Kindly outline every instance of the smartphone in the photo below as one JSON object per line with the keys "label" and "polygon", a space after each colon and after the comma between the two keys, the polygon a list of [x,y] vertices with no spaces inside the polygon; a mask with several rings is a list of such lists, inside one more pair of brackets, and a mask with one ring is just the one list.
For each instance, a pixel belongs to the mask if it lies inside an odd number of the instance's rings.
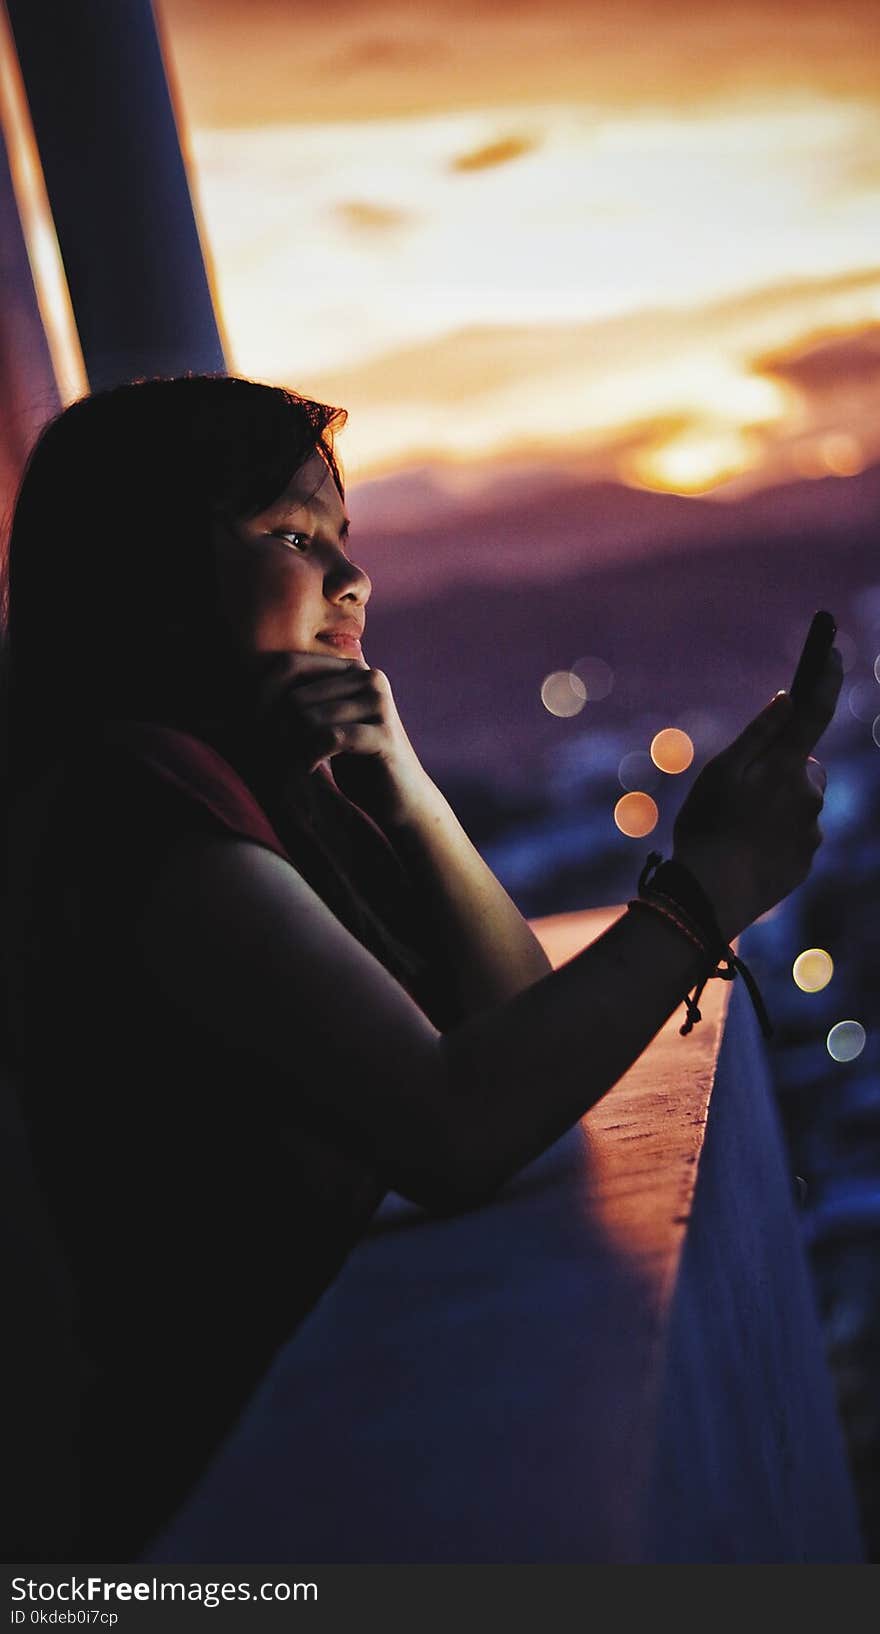
{"label": "smartphone", "polygon": [[823,670],[835,638],[837,629],[835,620],[830,612],[822,610],[816,612],[811,622],[789,691],[794,707],[800,707],[805,703]]}

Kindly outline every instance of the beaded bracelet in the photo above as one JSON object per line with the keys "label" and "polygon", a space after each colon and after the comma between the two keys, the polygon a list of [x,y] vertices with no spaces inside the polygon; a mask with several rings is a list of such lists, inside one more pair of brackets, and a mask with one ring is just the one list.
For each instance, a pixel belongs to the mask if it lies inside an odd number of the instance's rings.
{"label": "beaded bracelet", "polygon": [[664,862],[660,852],[651,852],[639,878],[638,896],[628,904],[629,908],[648,908],[662,915],[695,945],[706,958],[707,972],[691,993],[685,993],[687,1019],[680,1029],[681,1036],[689,1034],[696,1022],[702,1019],[699,1002],[708,980],[715,978],[732,981],[738,973],[742,975],[765,1039],[772,1037],[773,1027],[755,978],[746,965],[726,942],[721,931],[711,902],[697,879],[686,866],[674,860]]}

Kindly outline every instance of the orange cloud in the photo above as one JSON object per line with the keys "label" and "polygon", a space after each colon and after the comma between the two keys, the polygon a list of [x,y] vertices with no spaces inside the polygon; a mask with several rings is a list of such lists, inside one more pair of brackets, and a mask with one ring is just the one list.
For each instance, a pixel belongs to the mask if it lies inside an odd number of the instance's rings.
{"label": "orange cloud", "polygon": [[536,149],[538,145],[535,139],[526,137],[512,137],[499,139],[460,156],[452,161],[449,168],[455,172],[469,172],[491,168],[512,162]]}
{"label": "orange cloud", "polygon": [[352,201],[335,206],[334,214],[345,226],[355,231],[365,231],[369,233],[385,232],[405,226],[412,218],[408,212],[364,201]]}
{"label": "orange cloud", "polygon": [[880,93],[880,11],[875,0],[837,0],[833,6],[814,0],[739,0],[734,7],[703,0],[684,7],[676,0],[634,0],[615,9],[597,0],[549,0],[530,8],[518,0],[425,0],[417,9],[407,0],[336,0],[329,11],[295,8],[281,0],[155,0],[171,41],[191,123],[220,126],[371,117],[572,99],[599,106],[670,108],[723,95],[745,96],[787,89],[869,97]]}
{"label": "orange cloud", "polygon": [[430,460],[452,465],[510,459],[596,461],[609,477],[692,492],[785,479],[789,453],[803,472],[821,440],[821,460],[849,469],[880,446],[880,411],[865,354],[826,356],[820,348],[880,321],[880,271],[872,267],[880,72],[880,11],[866,0],[723,6],[700,0],[685,11],[671,0],[637,0],[616,12],[595,0],[549,0],[538,10],[508,1],[432,0],[416,9],[400,0],[338,0],[331,17],[292,13],[288,0],[157,0],[180,71],[208,243],[213,247],[233,367],[345,404],[353,416],[345,447],[354,478]]}
{"label": "orange cloud", "polygon": [[762,373],[791,383],[809,399],[849,389],[866,389],[876,395],[880,405],[880,324],[872,324],[786,353],[759,359],[755,367]]}

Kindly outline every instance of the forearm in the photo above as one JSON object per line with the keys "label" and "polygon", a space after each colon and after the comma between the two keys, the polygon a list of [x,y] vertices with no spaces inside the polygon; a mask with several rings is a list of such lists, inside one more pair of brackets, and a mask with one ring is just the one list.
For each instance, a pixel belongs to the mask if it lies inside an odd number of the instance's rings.
{"label": "forearm", "polygon": [[344,926],[286,861],[249,842],[196,837],[160,869],[137,927],[138,968],[148,982],[217,1042],[242,1051],[291,1082],[291,1112],[312,1119],[321,1133],[368,1159],[394,1189],[432,1208],[451,1209],[485,1197],[572,1126],[624,1073],[704,971],[700,951],[668,921],[648,910],[624,914],[605,935],[566,965],[440,1033],[408,994]]}
{"label": "forearm", "polygon": [[459,1025],[440,1040],[453,1102],[461,1096],[468,1103],[460,1125],[467,1130],[468,1149],[462,1160],[473,1165],[473,1190],[477,1194],[502,1182],[535,1157],[583,1116],[624,1074],[706,971],[699,951],[660,915],[642,911],[623,914],[599,939],[557,971],[497,1010],[490,1010]]}
{"label": "forearm", "polygon": [[452,984],[460,1020],[516,995],[548,973],[551,964],[525,919],[479,854],[440,791],[430,783],[416,811],[409,815],[407,821],[389,829],[389,838],[409,873],[434,940],[431,951]]}

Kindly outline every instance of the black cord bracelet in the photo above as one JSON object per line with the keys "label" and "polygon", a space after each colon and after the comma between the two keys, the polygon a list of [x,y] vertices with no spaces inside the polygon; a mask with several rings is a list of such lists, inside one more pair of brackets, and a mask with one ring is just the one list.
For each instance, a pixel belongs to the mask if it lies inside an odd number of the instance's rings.
{"label": "black cord bracelet", "polygon": [[701,1017],[699,1001],[708,980],[716,978],[731,981],[740,973],[746,986],[764,1037],[768,1040],[773,1034],[773,1027],[757,982],[745,963],[726,942],[718,924],[713,905],[697,879],[685,865],[674,860],[664,861],[660,852],[651,851],[637,883],[639,897],[647,901],[654,899],[660,904],[665,900],[682,916],[702,942],[715,968],[685,998],[688,1018],[679,1031],[685,1037]]}

